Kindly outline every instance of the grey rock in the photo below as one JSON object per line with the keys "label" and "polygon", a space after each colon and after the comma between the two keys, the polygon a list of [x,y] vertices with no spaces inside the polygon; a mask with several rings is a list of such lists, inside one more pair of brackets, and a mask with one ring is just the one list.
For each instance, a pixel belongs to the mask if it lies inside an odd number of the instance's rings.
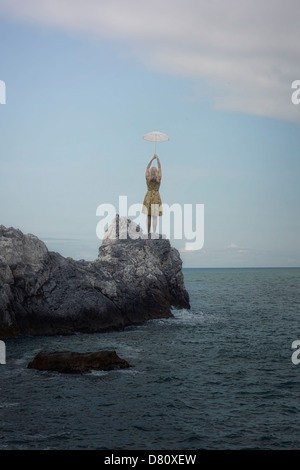
{"label": "grey rock", "polygon": [[[94,261],[74,260],[49,251],[44,243],[32,234],[24,234],[19,230],[0,226],[0,338],[13,337],[21,334],[36,335],[71,334],[77,332],[90,333],[124,328],[125,326],[142,323],[150,319],[172,317],[172,308],[190,308],[188,293],[185,288],[182,270],[182,262],[178,251],[172,247],[168,239],[146,239],[140,227],[129,220],[125,220],[129,237],[123,231],[121,239],[119,230],[115,237],[107,236],[103,239],[98,256]],[[114,225],[121,225],[117,215]],[[107,229],[107,234],[112,233],[112,226]],[[122,225],[124,231],[124,219]]]}
{"label": "grey rock", "polygon": [[94,370],[101,370],[108,371],[118,369],[130,368],[130,364],[125,360],[119,357],[115,351],[101,351],[81,353],[70,351],[40,351],[28,365],[27,367],[31,369],[36,369],[42,371],[53,371],[65,373],[82,373]]}

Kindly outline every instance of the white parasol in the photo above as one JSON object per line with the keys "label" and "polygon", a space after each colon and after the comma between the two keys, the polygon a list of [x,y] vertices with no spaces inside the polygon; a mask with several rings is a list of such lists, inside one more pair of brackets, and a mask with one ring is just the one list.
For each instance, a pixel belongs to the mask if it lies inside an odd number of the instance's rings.
{"label": "white parasol", "polygon": [[144,135],[143,138],[144,140],[152,142],[155,142],[155,154],[156,152],[156,143],[158,142],[162,142],[170,140],[169,136],[168,135],[158,131],[153,131]]}

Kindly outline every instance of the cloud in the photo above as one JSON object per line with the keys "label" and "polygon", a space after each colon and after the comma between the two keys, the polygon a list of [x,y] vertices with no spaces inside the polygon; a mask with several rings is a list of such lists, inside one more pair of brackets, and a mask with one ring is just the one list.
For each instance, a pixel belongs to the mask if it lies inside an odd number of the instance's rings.
{"label": "cloud", "polygon": [[231,243],[228,247],[228,249],[238,249],[239,248],[237,244],[233,243]]}
{"label": "cloud", "polygon": [[300,4],[298,0],[188,0],[146,0],[26,0],[0,0],[0,15],[24,21],[28,21],[73,32],[84,32],[99,38],[120,42],[137,59],[150,69],[193,79],[195,84],[195,96],[203,100],[203,88],[208,85],[212,91],[207,99],[211,99],[215,108],[235,111],[283,119],[300,123],[300,107],[291,103],[291,83],[299,77],[300,52],[299,45],[300,37],[299,28]]}
{"label": "cloud", "polygon": [[248,253],[249,251],[249,250],[234,243],[232,243],[226,248],[232,252],[230,253],[243,254]]}

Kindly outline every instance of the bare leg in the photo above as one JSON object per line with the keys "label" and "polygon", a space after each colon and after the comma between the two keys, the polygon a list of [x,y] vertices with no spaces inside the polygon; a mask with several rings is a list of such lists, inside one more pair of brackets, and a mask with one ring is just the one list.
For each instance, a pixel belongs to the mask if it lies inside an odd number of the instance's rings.
{"label": "bare leg", "polygon": [[148,235],[150,233],[151,225],[151,215],[148,215],[147,222]]}
{"label": "bare leg", "polygon": [[157,216],[153,216],[153,232],[156,233],[157,221]]}

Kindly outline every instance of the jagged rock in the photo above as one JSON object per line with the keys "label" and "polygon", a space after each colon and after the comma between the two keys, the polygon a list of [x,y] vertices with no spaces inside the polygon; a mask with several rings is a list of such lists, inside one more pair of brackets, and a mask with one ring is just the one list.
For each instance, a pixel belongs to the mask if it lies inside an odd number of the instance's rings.
{"label": "jagged rock", "polygon": [[[49,252],[45,244],[34,235],[24,234],[19,230],[0,226],[0,337],[16,336],[20,334],[40,335],[69,334],[76,332],[98,332],[113,329],[121,329],[128,325],[138,324],[153,318],[172,317],[171,308],[190,308],[188,294],[185,289],[182,271],[182,263],[178,251],[172,247],[168,239],[146,239],[141,230],[134,222],[121,218],[123,239],[119,230],[115,238],[108,236],[114,229],[110,226],[99,250],[98,258],[93,261],[76,261],[54,252]],[[124,236],[124,227],[128,234],[138,233],[138,237]],[[120,221],[117,217],[113,224]]]}
{"label": "jagged rock", "polygon": [[139,225],[123,216],[121,217],[117,214],[115,218],[110,225],[104,235],[103,239],[103,243],[111,243],[116,240],[125,239],[153,239],[166,239],[166,235],[163,234],[151,233],[150,236],[143,234],[143,231]]}
{"label": "jagged rock", "polygon": [[101,351],[82,353],[67,351],[40,351],[27,366],[29,368],[45,371],[53,371],[67,373],[80,373],[87,372],[91,370],[102,370],[107,371],[115,369],[121,369],[130,367],[130,364],[125,360],[119,357],[115,351]]}

